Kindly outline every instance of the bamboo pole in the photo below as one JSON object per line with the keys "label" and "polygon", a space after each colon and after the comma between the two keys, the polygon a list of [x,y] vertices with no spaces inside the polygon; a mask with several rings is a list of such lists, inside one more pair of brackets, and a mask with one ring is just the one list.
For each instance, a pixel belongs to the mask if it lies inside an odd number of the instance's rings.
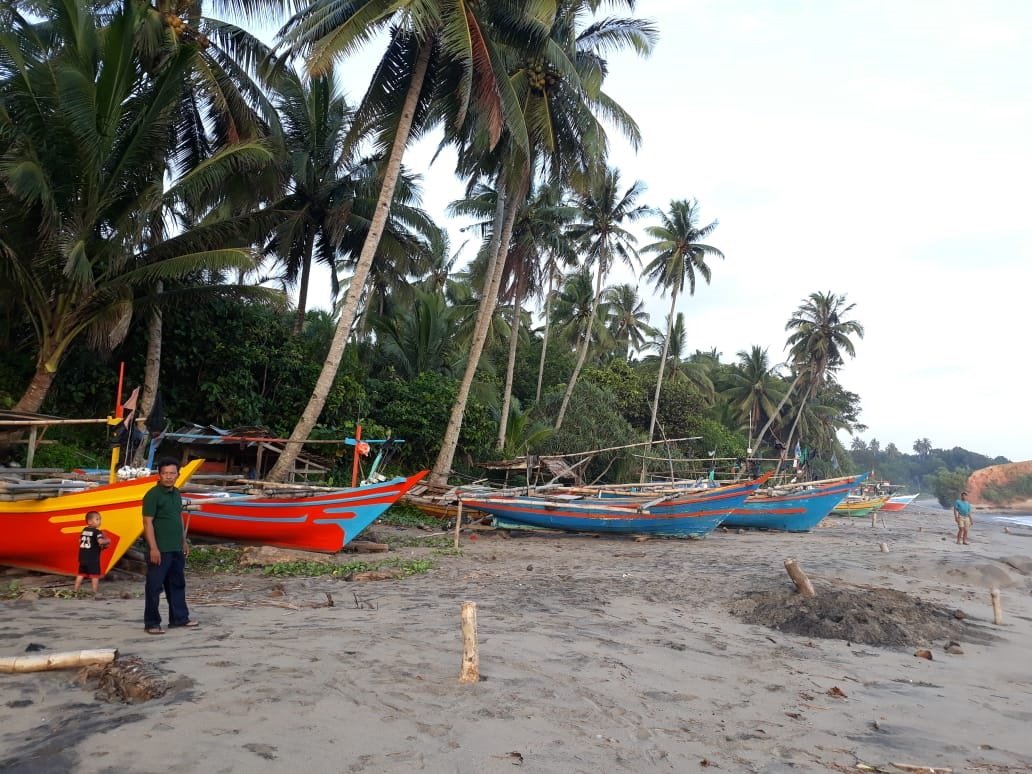
{"label": "bamboo pole", "polygon": [[463,642],[463,650],[459,683],[474,683],[480,680],[479,668],[479,659],[477,637],[476,602],[466,601],[461,604],[461,626]]}
{"label": "bamboo pole", "polygon": [[790,558],[784,561],[785,568],[801,595],[806,598],[810,598],[815,597],[815,591],[811,582],[805,573],[795,560]]}
{"label": "bamboo pole", "polygon": [[11,427],[15,429],[22,428],[58,426],[65,425],[100,424],[107,424],[108,418],[102,419],[60,419],[38,420],[0,420],[0,427]]}
{"label": "bamboo pole", "polygon": [[355,432],[355,445],[353,455],[353,463],[351,488],[357,487],[358,479],[360,451],[359,450],[359,446],[361,442],[361,425],[356,425]]}
{"label": "bamboo pole", "polygon": [[460,531],[461,527],[463,503],[461,495],[459,493],[458,500],[457,511],[455,525],[453,546],[456,551],[459,549]]}
{"label": "bamboo pole", "polygon": [[991,591],[991,598],[995,625],[1002,625],[1003,621],[1003,617],[1000,590],[994,587]]}
{"label": "bamboo pole", "polygon": [[12,657],[0,658],[0,673],[23,673],[81,667],[87,665],[112,663],[116,658],[118,653],[117,649],[98,649]]}
{"label": "bamboo pole", "polygon": [[[544,458],[559,459],[573,457],[578,457],[594,455],[603,452],[621,450],[631,448],[677,442],[682,441],[698,440],[702,437],[684,437],[675,439],[663,440],[663,439],[646,442],[640,442],[603,448],[582,452],[559,454],[553,454],[539,455]],[[520,457],[515,460],[525,459],[525,457]],[[664,460],[667,458],[659,458]]]}

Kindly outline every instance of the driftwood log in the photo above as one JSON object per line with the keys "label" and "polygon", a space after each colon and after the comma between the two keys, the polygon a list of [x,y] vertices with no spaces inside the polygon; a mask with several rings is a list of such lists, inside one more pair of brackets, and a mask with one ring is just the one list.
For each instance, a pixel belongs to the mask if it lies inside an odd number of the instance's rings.
{"label": "driftwood log", "polygon": [[74,668],[98,664],[108,664],[114,661],[118,653],[117,649],[99,649],[43,654],[38,654],[12,657],[0,658],[0,673],[22,673]]}
{"label": "driftwood log", "polygon": [[784,563],[786,570],[800,593],[803,597],[810,598],[815,597],[815,591],[811,582],[806,574],[794,559],[786,559]]}
{"label": "driftwood log", "polygon": [[389,544],[369,541],[360,541],[356,540],[349,543],[344,547],[344,552],[363,553],[377,553],[389,551]]}
{"label": "driftwood log", "polygon": [[463,650],[459,683],[474,683],[479,681],[479,658],[477,638],[476,603],[471,601],[464,601],[461,606],[461,627],[463,643]]}

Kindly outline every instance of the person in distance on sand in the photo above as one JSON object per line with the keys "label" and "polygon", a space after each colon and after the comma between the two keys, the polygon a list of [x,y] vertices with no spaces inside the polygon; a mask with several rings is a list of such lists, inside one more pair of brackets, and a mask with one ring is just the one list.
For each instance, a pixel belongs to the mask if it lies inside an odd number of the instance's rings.
{"label": "person in distance on sand", "polygon": [[967,499],[968,493],[964,490],[955,502],[953,507],[953,511],[958,530],[956,540],[957,544],[969,545],[969,530],[973,523],[971,503]]}

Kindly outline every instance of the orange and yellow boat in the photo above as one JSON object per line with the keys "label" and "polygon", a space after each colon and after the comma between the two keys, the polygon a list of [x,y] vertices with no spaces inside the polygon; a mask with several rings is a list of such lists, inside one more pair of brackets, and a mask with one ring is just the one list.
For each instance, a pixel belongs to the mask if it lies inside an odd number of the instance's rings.
{"label": "orange and yellow boat", "polygon": [[[71,493],[37,499],[23,499],[0,502],[0,523],[3,527],[4,538],[0,543],[0,564],[63,575],[77,575],[79,534],[86,525],[85,514],[89,511],[98,511],[102,518],[101,530],[112,542],[101,554],[101,575],[105,574],[117,563],[143,532],[141,505],[144,494],[157,483],[158,477],[154,476],[88,488]],[[181,468],[177,486],[183,486],[204,461],[193,460]]]}

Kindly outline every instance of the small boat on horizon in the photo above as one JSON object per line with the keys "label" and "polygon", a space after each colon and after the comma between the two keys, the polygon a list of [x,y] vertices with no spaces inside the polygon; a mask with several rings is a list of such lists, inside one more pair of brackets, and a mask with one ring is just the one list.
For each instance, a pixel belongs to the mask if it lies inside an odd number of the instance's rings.
{"label": "small boat on horizon", "polygon": [[869,516],[882,508],[889,500],[889,496],[881,496],[883,497],[847,499],[832,510],[832,515],[852,517],[864,517]]}
{"label": "small boat on horizon", "polygon": [[886,503],[882,506],[881,511],[890,512],[895,512],[902,511],[918,497],[920,493],[916,493],[911,495],[899,495],[891,496]]}

